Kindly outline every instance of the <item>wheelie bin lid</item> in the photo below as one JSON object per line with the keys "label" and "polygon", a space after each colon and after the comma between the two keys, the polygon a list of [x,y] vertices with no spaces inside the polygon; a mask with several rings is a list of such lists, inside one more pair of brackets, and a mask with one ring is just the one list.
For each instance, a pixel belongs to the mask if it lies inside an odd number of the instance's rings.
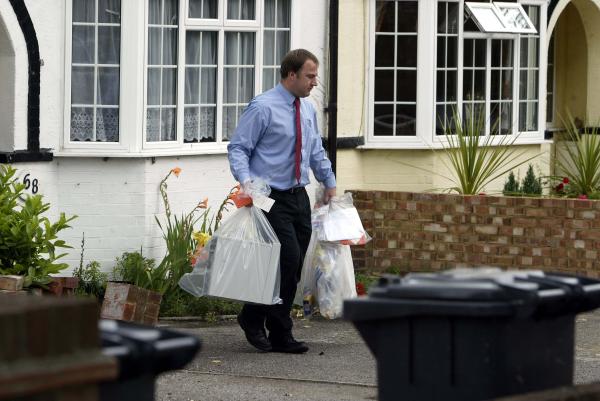
{"label": "wheelie bin lid", "polygon": [[477,316],[540,316],[574,314],[600,307],[600,281],[589,278],[544,272],[537,270],[505,270],[483,267],[485,268],[461,268],[438,273],[417,273],[409,274],[402,278],[398,276],[383,276],[377,284],[369,289],[369,297],[346,301],[344,305],[344,317],[350,320],[407,315],[454,315]]}
{"label": "wheelie bin lid", "polygon": [[192,360],[201,347],[201,341],[196,337],[166,329],[120,321],[105,319],[100,319],[99,328],[103,354],[116,357],[119,364],[119,379],[131,378],[149,374],[157,375],[163,372],[182,368]]}

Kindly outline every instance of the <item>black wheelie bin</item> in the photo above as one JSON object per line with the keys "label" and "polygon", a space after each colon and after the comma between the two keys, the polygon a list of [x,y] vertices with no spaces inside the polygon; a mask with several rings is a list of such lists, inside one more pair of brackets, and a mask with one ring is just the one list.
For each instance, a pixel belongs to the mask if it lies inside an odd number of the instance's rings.
{"label": "black wheelie bin", "polygon": [[600,281],[588,278],[532,271],[504,271],[493,268],[458,269],[440,273],[409,274],[403,278],[396,276],[386,276],[370,289],[368,297],[345,301],[344,318],[353,322],[377,360],[379,400],[435,401],[459,401],[482,400],[573,384],[574,348],[574,326],[576,314],[600,307]]}

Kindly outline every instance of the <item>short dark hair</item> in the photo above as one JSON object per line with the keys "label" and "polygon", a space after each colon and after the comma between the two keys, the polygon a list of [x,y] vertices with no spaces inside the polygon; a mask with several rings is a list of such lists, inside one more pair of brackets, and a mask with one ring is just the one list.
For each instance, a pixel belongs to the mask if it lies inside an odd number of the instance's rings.
{"label": "short dark hair", "polygon": [[284,57],[281,63],[280,73],[282,79],[286,79],[291,72],[297,73],[302,67],[307,60],[312,60],[315,64],[319,65],[319,61],[315,55],[309,51],[305,49],[295,49],[288,52]]}

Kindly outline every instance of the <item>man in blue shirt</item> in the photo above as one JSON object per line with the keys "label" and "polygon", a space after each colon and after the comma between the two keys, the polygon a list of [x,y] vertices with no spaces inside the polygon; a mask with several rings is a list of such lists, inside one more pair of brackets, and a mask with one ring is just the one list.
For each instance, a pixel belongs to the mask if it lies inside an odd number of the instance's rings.
{"label": "man in blue shirt", "polygon": [[325,185],[326,191],[322,203],[327,203],[336,193],[336,182],[330,163],[322,146],[321,136],[318,131],[316,112],[311,103],[305,99],[317,84],[318,59],[308,50],[298,49],[289,52],[281,62],[281,82],[276,87],[257,96],[251,101],[241,117],[237,128],[228,146],[228,154],[231,171],[244,188],[255,177],[263,178],[271,188],[271,198],[275,200],[273,207],[266,215],[281,244],[280,266],[281,272],[280,296],[282,304],[269,306],[246,303],[237,319],[250,344],[263,351],[303,353],[309,350],[306,344],[295,340],[292,334],[293,323],[290,314],[304,258],[311,235],[311,219],[310,202],[304,187],[309,183],[309,167],[313,172],[316,178]]}

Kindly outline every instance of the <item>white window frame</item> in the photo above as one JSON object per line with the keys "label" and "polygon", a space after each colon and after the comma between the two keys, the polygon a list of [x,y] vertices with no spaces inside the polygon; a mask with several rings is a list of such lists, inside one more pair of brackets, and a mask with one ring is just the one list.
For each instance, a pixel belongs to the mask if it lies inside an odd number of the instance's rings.
{"label": "white window frame", "polygon": [[[362,148],[387,149],[428,149],[441,147],[448,142],[443,135],[436,135],[436,108],[437,6],[438,2],[431,0],[420,0],[418,12],[417,101],[417,135],[409,137],[395,137],[375,136],[373,130],[374,104],[375,22],[376,15],[375,0],[369,0],[369,27],[368,31],[369,55],[367,74],[367,92],[365,110],[367,116],[366,143]],[[547,11],[547,0],[520,0],[518,4],[540,6],[539,59],[538,98],[538,130],[533,132],[520,132],[514,144],[538,144],[547,142],[544,138],[546,106],[545,92],[546,84],[546,66],[547,54],[541,50],[546,41]],[[468,38],[503,39],[515,39],[515,56],[513,72],[513,134],[518,128],[518,94],[520,45],[519,34],[468,32]],[[462,114],[463,88],[463,49],[465,34],[463,28],[464,22],[459,22],[458,53],[457,101],[459,105],[459,110]],[[464,15],[465,0],[456,0],[459,4],[459,19]],[[486,68],[486,92],[489,92],[491,71]],[[489,93],[486,96],[486,109],[489,115]],[[499,135],[491,143],[499,142],[503,136]],[[491,54],[491,47],[488,45],[488,60]]]}
{"label": "white window frame", "polygon": [[[128,73],[131,62],[131,52],[133,47],[131,37],[133,32],[129,29],[124,27],[123,20],[128,19],[135,13],[135,5],[130,2],[121,0],[120,47],[120,62],[119,67],[120,71],[119,106],[119,142],[96,142],[72,141],[70,136],[71,130],[71,89],[72,33],[73,22],[72,18],[73,0],[67,0],[65,4],[65,64],[63,132],[61,143],[62,148],[68,150],[82,150],[94,152],[100,152],[113,151],[122,152],[127,150],[129,145],[129,139],[126,133],[130,127],[122,116],[130,112],[129,102],[126,98],[125,93],[129,86],[126,82],[130,77]],[[98,85],[95,79],[94,85]]]}
{"label": "white window frame", "polygon": [[[120,72],[119,142],[106,143],[102,142],[70,142],[70,114],[72,31],[72,0],[65,0],[64,83],[62,129],[60,148],[55,152],[55,156],[68,157],[128,157],[178,156],[205,154],[222,154],[227,152],[227,142],[183,143],[183,108],[185,79],[178,78],[185,72],[185,49],[180,46],[178,50],[177,115],[177,141],[147,143],[145,126],[146,122],[147,83],[148,9],[146,0],[135,1],[121,0],[121,49]],[[198,30],[217,30],[221,23],[226,0],[219,0],[220,8],[219,20],[187,18],[187,8],[182,15],[182,7],[187,5],[189,0],[180,0],[179,26],[179,42],[187,29]],[[256,15],[259,22],[256,26],[248,29],[257,31],[255,74],[260,78],[255,80],[255,94],[260,93],[262,86],[262,23],[264,16],[264,0],[255,0]],[[290,48],[295,48],[302,40],[301,33],[296,28],[301,21],[301,2],[297,0],[290,0]],[[229,20],[225,30],[242,31],[239,21]],[[217,90],[217,95],[222,96],[222,87]],[[222,113],[221,102],[216,111]],[[217,133],[221,136],[221,127],[217,126]],[[242,25],[250,22],[242,20]],[[222,70],[222,58],[219,62]],[[218,124],[222,123],[219,116]],[[219,39],[223,40],[223,33]],[[222,72],[218,79],[222,78]]]}
{"label": "white window frame", "polygon": [[[147,86],[147,55],[148,47],[147,6],[144,18],[144,80],[142,146],[144,150],[167,150],[196,151],[201,150],[211,153],[218,152],[226,152],[228,141],[223,141],[223,85],[217,85],[216,105],[216,133],[214,142],[207,142],[185,143],[183,134],[184,124],[185,68],[185,36],[187,30],[214,31],[219,32],[218,36],[217,73],[217,82],[224,82],[224,48],[225,32],[255,32],[254,94],[260,94],[262,86],[263,51],[264,6],[264,0],[255,0],[255,20],[226,20],[226,14],[227,0],[219,0],[218,19],[200,19],[188,17],[189,0],[179,0],[178,64],[177,73],[177,100],[176,131],[177,139],[173,141],[147,141],[146,128]],[[295,0],[290,0],[290,32],[294,31],[294,11]],[[292,37],[290,33],[290,46],[292,49]],[[185,14],[185,18],[180,17]],[[181,22],[185,20],[185,25]]]}

